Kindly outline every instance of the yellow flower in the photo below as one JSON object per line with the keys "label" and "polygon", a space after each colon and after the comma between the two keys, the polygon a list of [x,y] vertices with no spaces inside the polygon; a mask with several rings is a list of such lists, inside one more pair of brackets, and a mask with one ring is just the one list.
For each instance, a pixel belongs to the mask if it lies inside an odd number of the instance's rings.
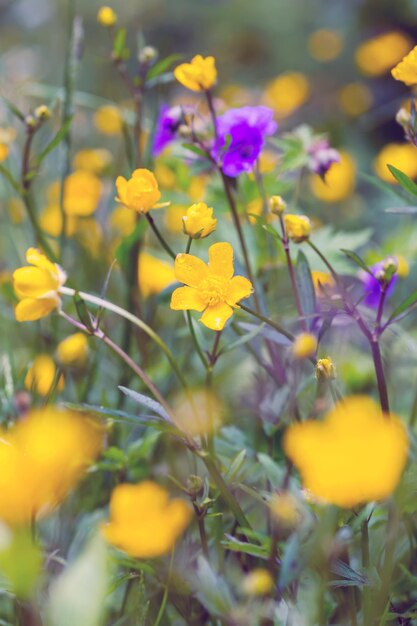
{"label": "yellow flower", "polygon": [[383,147],[374,161],[373,167],[378,176],[388,183],[394,184],[398,184],[398,182],[391,173],[386,165],[392,165],[406,174],[413,179],[417,177],[417,151],[416,147],[409,143],[389,143]]}
{"label": "yellow flower", "polygon": [[67,177],[64,184],[64,210],[67,215],[84,216],[88,216],[95,212],[98,205],[101,193],[102,186],[100,180],[95,175],[90,172],[82,170],[78,170]]}
{"label": "yellow flower", "polygon": [[174,422],[179,429],[191,436],[202,435],[215,432],[220,427],[224,420],[225,414],[225,408],[218,397],[212,392],[205,389],[195,388],[178,394],[173,403],[174,415]]}
{"label": "yellow flower", "polygon": [[161,196],[156,178],[152,172],[147,169],[136,169],[132,174],[130,179],[128,180],[121,176],[116,179],[116,185],[118,196],[117,200],[127,207],[141,213],[147,213],[157,203]]}
{"label": "yellow flower", "polygon": [[208,250],[209,260],[208,265],[198,258],[189,254],[178,254],[175,261],[175,277],[187,286],[178,288],[173,292],[170,305],[173,310],[195,310],[203,313],[200,320],[205,326],[213,330],[219,331],[223,329],[227,320],[233,315],[233,308],[238,308],[238,303],[241,299],[249,297],[253,290],[251,282],[243,276],[234,276],[233,247],[227,242],[213,244]]}
{"label": "yellow flower", "polygon": [[321,29],[314,32],[308,39],[308,48],[311,56],[318,61],[323,62],[328,62],[333,60],[339,56],[343,48],[343,37],[339,31],[325,29]]}
{"label": "yellow flower", "polygon": [[244,592],[248,595],[255,596],[261,596],[270,593],[274,588],[274,581],[268,570],[264,568],[256,568],[245,576],[242,587]]}
{"label": "yellow flower", "polygon": [[373,100],[373,96],[371,91],[367,85],[359,82],[354,82],[346,85],[338,92],[338,97],[340,108],[348,115],[352,117],[357,117],[363,114],[371,107]]}
{"label": "yellow flower", "polygon": [[59,343],[57,347],[57,357],[60,363],[67,366],[80,366],[84,365],[88,358],[89,350],[87,337],[84,333],[78,332],[69,336]]}
{"label": "yellow flower", "polygon": [[287,203],[285,201],[282,197],[277,195],[274,195],[270,197],[269,201],[269,205],[270,211],[274,214],[278,215],[278,216],[283,214],[287,207]]}
{"label": "yellow flower", "polygon": [[193,202],[199,202],[205,196],[206,190],[208,183],[208,177],[205,175],[199,175],[193,177],[190,182],[188,190],[188,194]]}
{"label": "yellow flower", "polygon": [[8,145],[3,143],[0,143],[0,163],[4,161],[8,158],[10,150]]}
{"label": "yellow flower", "polygon": [[12,127],[0,127],[0,162],[2,162],[8,158],[10,151],[10,143],[12,143],[16,137],[16,130]]}
{"label": "yellow flower", "polygon": [[322,358],[317,361],[315,373],[316,379],[320,381],[331,380],[336,378],[336,369],[330,357],[325,357],[327,358]]}
{"label": "yellow flower", "polygon": [[88,171],[94,174],[99,174],[109,166],[112,161],[112,155],[107,149],[84,149],[77,152],[73,160],[73,165],[76,170],[83,170]]}
{"label": "yellow flower", "polygon": [[355,53],[356,63],[363,74],[374,77],[383,75],[406,54],[412,44],[412,40],[405,34],[397,31],[392,31],[377,36],[366,41],[359,46]]}
{"label": "yellow flower", "polygon": [[190,522],[192,515],[191,509],[184,499],[169,499],[169,493],[156,483],[147,480],[137,484],[120,484],[112,492],[110,503],[110,522],[101,526],[102,534],[108,542],[135,558],[155,558],[170,552],[178,539]]}
{"label": "yellow flower", "polygon": [[309,333],[305,332],[300,334],[296,337],[292,347],[292,352],[294,357],[298,359],[303,359],[308,358],[314,355],[317,349],[317,340],[315,336]]}
{"label": "yellow flower", "polygon": [[343,151],[339,151],[340,155],[340,162],[332,164],[326,175],[325,182],[320,177],[315,175],[310,178],[310,186],[313,193],[318,199],[329,203],[342,201],[349,197],[354,192],[356,181],[356,168],[355,163],[350,155]]}
{"label": "yellow flower", "polygon": [[312,279],[315,291],[316,297],[321,297],[326,296],[328,292],[332,290],[335,286],[335,282],[333,277],[330,273],[322,271],[315,271],[317,270],[311,272]]}
{"label": "yellow flower", "polygon": [[395,255],[398,265],[397,272],[396,272],[399,277],[404,278],[409,275],[410,269],[409,264],[405,258],[403,256],[399,255]]}
{"label": "yellow flower", "polygon": [[11,220],[13,224],[20,224],[24,221],[26,213],[23,202],[20,198],[13,197],[9,200],[8,207],[8,212]]}
{"label": "yellow flower", "polygon": [[161,188],[169,190],[173,190],[175,188],[177,181],[175,172],[169,167],[166,164],[162,163],[158,160],[155,165],[154,172],[157,179]]}
{"label": "yellow flower", "polygon": [[17,269],[13,274],[14,289],[17,296],[20,300],[15,309],[15,314],[17,321],[33,321],[46,316],[60,305],[59,289],[63,286],[67,278],[65,272],[56,264],[49,261],[45,255],[35,248],[29,248],[26,254],[26,261],[34,267],[27,266]]}
{"label": "yellow flower", "polygon": [[178,82],[188,89],[196,92],[209,90],[216,82],[217,76],[217,71],[215,65],[215,61],[214,57],[210,56],[204,58],[200,55],[196,55],[190,62],[181,64],[174,69],[174,75]]}
{"label": "yellow flower", "polygon": [[310,235],[311,229],[311,223],[308,217],[303,215],[287,214],[283,216],[287,235],[289,239],[295,243],[300,243],[308,239]]}
{"label": "yellow flower", "polygon": [[97,16],[97,20],[99,24],[106,27],[110,27],[115,25],[117,21],[117,16],[111,7],[106,6],[102,6],[99,10]]}
{"label": "yellow flower", "polygon": [[30,524],[36,516],[43,516],[47,514],[61,502],[81,478],[90,464],[99,453],[103,440],[103,428],[88,415],[48,406],[47,408],[32,411],[23,419],[14,424],[9,430],[0,433],[0,519],[13,526],[17,525]]}
{"label": "yellow flower", "polygon": [[[39,214],[39,224],[44,232],[53,237],[59,237],[62,231],[63,223],[63,218],[60,205],[57,203],[46,205]],[[66,221],[66,233],[68,237],[72,237],[75,233],[76,229],[76,221],[77,219],[75,215],[67,215]]]}
{"label": "yellow flower", "polygon": [[209,208],[206,203],[200,202],[192,205],[188,208],[186,214],[182,219],[184,233],[194,239],[198,239],[207,237],[216,229],[217,223],[217,219],[213,217],[213,208]]}
{"label": "yellow flower", "polygon": [[310,420],[294,425],[287,429],[283,443],[285,452],[300,472],[304,487],[315,496],[335,505],[348,508],[370,501],[386,498],[393,492],[399,480],[407,458],[408,448],[408,437],[406,429],[400,419],[394,415],[383,415],[378,406],[371,398],[359,396],[346,398],[339,404],[321,421]]}
{"label": "yellow flower", "polygon": [[288,491],[282,491],[284,492],[274,493],[269,501],[269,505],[274,521],[279,528],[284,529],[291,529],[296,527],[299,523],[302,517],[300,506],[296,498]]}
{"label": "yellow flower", "polygon": [[120,134],[122,132],[123,122],[120,111],[116,106],[110,105],[103,105],[97,109],[93,117],[95,126],[96,126],[97,130],[103,134],[112,136]]}
{"label": "yellow flower", "polygon": [[124,206],[120,205],[115,207],[115,208],[108,218],[108,222],[111,229],[119,236],[125,237],[133,233],[136,226],[136,215],[132,210]]}
{"label": "yellow flower", "polygon": [[153,256],[146,252],[141,252],[138,258],[138,286],[140,291],[144,298],[150,295],[159,293],[175,282],[175,276],[174,269],[172,265]]}
{"label": "yellow flower", "polygon": [[289,72],[279,76],[267,84],[264,96],[264,102],[273,109],[278,118],[285,118],[289,116],[306,102],[310,93],[310,88],[308,80],[304,74],[296,72]]}
{"label": "yellow flower", "polygon": [[97,258],[99,257],[103,250],[103,235],[102,228],[99,222],[93,218],[78,218],[76,225],[76,237],[79,242],[92,257]]}
{"label": "yellow flower", "polygon": [[[33,363],[27,372],[24,382],[25,387],[30,391],[33,391],[39,395],[46,396],[50,393],[56,380],[57,372],[55,364],[52,358],[46,354],[40,354],[35,359]],[[60,374],[56,384],[56,390],[61,391],[64,387],[64,377]]]}
{"label": "yellow flower", "polygon": [[402,61],[395,66],[391,71],[392,75],[395,79],[403,82],[409,86],[417,84],[417,45],[402,59]]}

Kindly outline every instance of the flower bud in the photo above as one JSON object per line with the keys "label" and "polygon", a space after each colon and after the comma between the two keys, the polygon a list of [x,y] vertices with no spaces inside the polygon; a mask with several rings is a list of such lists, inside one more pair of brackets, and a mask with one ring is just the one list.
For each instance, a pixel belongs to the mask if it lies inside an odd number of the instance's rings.
{"label": "flower bud", "polygon": [[242,588],[245,594],[253,596],[262,596],[271,592],[274,587],[274,582],[269,572],[264,568],[256,568],[246,575],[243,581]]}
{"label": "flower bud", "polygon": [[311,230],[311,223],[308,217],[301,215],[288,214],[284,216],[285,227],[287,235],[290,240],[295,243],[300,243],[304,241],[308,240]]}
{"label": "flower bud", "polygon": [[97,20],[99,24],[105,27],[111,27],[115,25],[117,21],[117,15],[111,7],[106,6],[102,6],[99,10],[97,16]]}
{"label": "flower bud", "polygon": [[41,121],[45,120],[51,117],[51,113],[49,109],[46,105],[40,105],[35,109],[34,114],[37,119]]}
{"label": "flower bud", "polygon": [[269,203],[270,211],[274,214],[281,216],[287,207],[287,204],[281,196],[277,195],[274,195],[270,197]]}
{"label": "flower bud", "polygon": [[139,53],[138,59],[141,64],[145,64],[148,65],[152,63],[157,59],[158,55],[158,51],[154,47],[150,46],[145,46]]}
{"label": "flower bud", "polygon": [[321,382],[328,380],[332,380],[336,378],[336,369],[330,357],[326,357],[318,360],[316,365],[315,374],[316,379]]}
{"label": "flower bud", "polygon": [[293,356],[297,359],[303,359],[308,358],[314,355],[317,349],[317,340],[315,336],[309,333],[301,333],[296,337],[292,347],[292,352]]}
{"label": "flower bud", "polygon": [[299,503],[295,497],[288,491],[284,491],[282,492],[276,493],[271,497],[269,504],[273,520],[280,529],[287,530],[292,530],[298,525],[302,517]]}
{"label": "flower bud", "polygon": [[390,282],[391,278],[397,273],[398,267],[398,260],[394,257],[391,256],[386,258],[383,262],[383,281],[387,283]]}
{"label": "flower bud", "polygon": [[204,202],[199,202],[189,207],[186,214],[182,219],[183,223],[183,230],[185,234],[194,239],[204,238],[211,234],[216,229],[217,223],[217,219],[213,217],[213,208],[209,208]]}
{"label": "flower bud", "polygon": [[187,491],[191,498],[195,498],[202,494],[204,489],[204,485],[203,481],[200,476],[194,475],[190,475],[187,479]]}
{"label": "flower bud", "polygon": [[411,121],[411,113],[408,111],[403,107],[398,110],[398,111],[395,118],[397,123],[403,127],[408,127]]}

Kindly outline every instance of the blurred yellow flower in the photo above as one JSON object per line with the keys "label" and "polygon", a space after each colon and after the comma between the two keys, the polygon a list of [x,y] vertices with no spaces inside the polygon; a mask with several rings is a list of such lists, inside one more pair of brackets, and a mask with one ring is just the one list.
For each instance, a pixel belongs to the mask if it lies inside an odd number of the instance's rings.
{"label": "blurred yellow flower", "polygon": [[89,350],[87,337],[84,333],[78,332],[69,336],[60,342],[57,347],[57,358],[60,363],[67,366],[81,366],[85,364],[88,358]]}
{"label": "blurred yellow flower", "polygon": [[187,205],[170,205],[165,212],[164,217],[164,223],[167,229],[173,233],[180,234],[178,233],[183,233],[183,218],[186,214],[187,210]]}
{"label": "blurred yellow flower", "polygon": [[217,223],[217,219],[213,217],[213,208],[209,208],[206,203],[200,202],[192,205],[188,208],[185,215],[182,219],[184,233],[194,239],[198,239],[207,237],[216,229]]}
{"label": "blurred yellow flower", "polygon": [[315,372],[316,379],[320,381],[331,380],[336,378],[336,369],[330,357],[326,357],[317,360]]}
{"label": "blurred yellow flower", "polygon": [[311,56],[316,60],[322,62],[330,62],[339,56],[343,48],[343,36],[339,31],[327,29],[320,29],[311,34],[308,40],[308,49]]}
{"label": "blurred yellow flower", "polygon": [[99,10],[97,16],[97,20],[99,24],[106,27],[110,27],[115,25],[117,21],[117,16],[111,7],[107,6],[102,6]]}
{"label": "blurred yellow flower", "polygon": [[9,154],[9,147],[7,144],[1,143],[0,144],[0,162],[2,162],[6,160],[8,158]]}
{"label": "blurred yellow flower", "polygon": [[33,321],[46,316],[60,305],[59,289],[63,286],[66,281],[67,276],[60,266],[48,260],[46,256],[38,250],[34,248],[28,248],[26,255],[26,261],[34,267],[26,266],[13,271],[13,284],[15,293],[20,300],[15,309],[15,314],[17,321]]}
{"label": "blurred yellow flower", "polygon": [[121,176],[116,179],[116,185],[118,196],[117,200],[127,207],[136,211],[141,214],[146,213],[157,203],[161,196],[156,178],[153,173],[147,169],[137,169],[133,171],[130,179],[128,180]]}
{"label": "blurred yellow flower", "polygon": [[112,156],[109,150],[103,149],[83,149],[76,153],[73,160],[73,165],[76,170],[85,170],[95,174],[100,174],[112,163]]}
{"label": "blurred yellow flower", "polygon": [[[44,232],[53,237],[59,237],[62,232],[63,224],[63,218],[61,208],[58,203],[46,205],[41,211],[39,215],[39,224]],[[66,224],[66,236],[71,237],[75,234],[77,219],[75,215],[67,215],[65,220]]]}
{"label": "blurred yellow flower", "polygon": [[192,178],[188,189],[188,193],[190,197],[193,202],[200,202],[205,195],[208,183],[208,177],[204,175],[199,175]]}
{"label": "blurred yellow flower", "polygon": [[385,181],[392,184],[399,184],[388,169],[387,164],[392,165],[406,174],[413,179],[417,177],[417,148],[410,143],[389,143],[382,148],[374,161],[373,166],[377,175]]}
{"label": "blurred yellow flower", "polygon": [[9,200],[8,206],[8,210],[10,218],[13,224],[21,224],[24,220],[26,215],[24,206],[23,201],[19,198],[14,197]]}
{"label": "blurred yellow flower", "polygon": [[81,218],[77,219],[75,235],[81,246],[94,258],[98,258],[103,250],[103,233],[101,225],[98,221],[93,218]]}
{"label": "blurred yellow flower", "polygon": [[90,172],[82,170],[77,170],[71,174],[65,179],[64,188],[64,210],[67,215],[84,216],[88,216],[95,212],[99,202],[102,188],[100,179]]}
{"label": "blurred yellow flower", "polygon": [[63,500],[71,489],[79,482],[88,467],[100,451],[103,440],[103,428],[88,415],[48,406],[47,408],[32,411],[23,419],[14,424],[10,429],[1,433],[0,440],[0,519],[11,525],[30,525],[37,516],[45,516]]}
{"label": "blurred yellow flower", "polygon": [[61,373],[57,381],[57,370],[53,360],[48,354],[39,354],[34,360],[32,364],[29,368],[25,377],[24,384],[27,390],[35,392],[37,395],[47,396],[51,391],[56,381],[56,390],[59,391],[63,390],[64,386],[64,378]]}
{"label": "blurred yellow flower", "polygon": [[215,61],[214,57],[210,56],[203,58],[200,54],[193,57],[190,63],[184,63],[177,66],[174,70],[174,76],[180,84],[189,89],[196,92],[209,90],[216,82],[217,76],[217,71],[215,65]]}
{"label": "blurred yellow flower", "polygon": [[284,118],[289,116],[306,102],[310,94],[310,88],[308,80],[304,74],[296,72],[289,72],[279,76],[268,83],[265,89],[264,96],[264,103],[272,108],[278,118]]}
{"label": "blurred yellow flower", "polygon": [[383,415],[379,407],[371,398],[359,396],[346,398],[339,404],[321,421],[310,420],[288,427],[283,443],[285,452],[300,472],[304,487],[317,497],[337,506],[349,508],[370,501],[386,498],[393,492],[399,480],[407,458],[408,448],[408,435],[405,427],[396,415]]}
{"label": "blurred yellow flower", "polygon": [[0,127],[0,163],[7,159],[9,155],[10,151],[10,144],[16,137],[16,130],[12,127]]}
{"label": "blurred yellow flower", "polygon": [[171,190],[175,188],[177,181],[175,173],[172,169],[163,163],[158,160],[155,165],[154,172],[155,176],[158,181],[161,188]]}
{"label": "blurred yellow flower", "polygon": [[271,213],[272,213],[279,216],[283,214],[287,207],[287,203],[285,201],[281,196],[277,195],[274,195],[270,197],[269,202],[269,206]]}
{"label": "blurred yellow flower", "polygon": [[123,122],[121,114],[118,108],[112,105],[104,105],[99,107],[95,113],[93,118],[95,126],[100,133],[111,136],[120,134],[122,132]]}
{"label": "blurred yellow flower", "polygon": [[393,77],[397,80],[404,82],[406,85],[411,86],[417,84],[417,46],[415,46],[391,71]]}
{"label": "blurred yellow flower", "polygon": [[355,56],[356,63],[363,74],[373,77],[380,76],[384,74],[407,53],[412,45],[412,41],[409,36],[404,33],[396,31],[381,34],[364,42],[356,49]]}
{"label": "blurred yellow flower", "polygon": [[169,263],[161,260],[153,256],[146,252],[140,252],[138,259],[138,286],[141,293],[145,298],[151,295],[159,293],[175,282],[176,280],[173,266]]}
{"label": "blurred yellow flower", "polygon": [[263,568],[255,568],[247,574],[243,580],[242,587],[243,591],[248,595],[255,596],[260,596],[268,594],[274,589],[275,585],[273,578],[267,569]]}
{"label": "blurred yellow flower", "polygon": [[342,201],[349,197],[354,192],[356,181],[356,166],[354,161],[350,155],[344,151],[339,151],[341,160],[337,163],[333,163],[327,173],[324,181],[318,176],[312,175],[310,179],[310,186],[313,193],[318,199],[329,203]]}
{"label": "blurred yellow flower", "polygon": [[294,342],[292,346],[292,353],[295,358],[299,359],[303,359],[308,358],[314,356],[317,349],[317,340],[315,336],[309,333],[305,332],[296,336]]}
{"label": "blurred yellow flower", "polygon": [[302,517],[301,511],[299,503],[293,494],[288,491],[281,491],[283,492],[274,493],[269,501],[269,505],[273,520],[280,529],[291,529],[296,527],[300,521]]}
{"label": "blurred yellow flower", "polygon": [[223,404],[213,392],[207,389],[199,388],[194,388],[185,392],[179,393],[174,400],[173,404],[174,422],[179,429],[191,436],[203,435],[212,433],[218,429],[223,423],[225,414],[225,408]]}
{"label": "blurred yellow flower", "polygon": [[[258,220],[255,216],[262,216],[263,208],[263,199],[259,197],[249,202],[246,208],[246,212],[248,216],[248,219],[251,224],[256,224]],[[266,216],[266,220],[268,223],[277,220],[276,214],[272,212],[268,212]]]}
{"label": "blurred yellow flower", "polygon": [[170,306],[174,310],[187,310],[204,311],[200,320],[206,327],[216,331],[222,330],[227,320],[232,316],[234,308],[239,308],[237,303],[242,299],[250,296],[253,290],[251,282],[243,276],[234,276],[233,247],[227,242],[214,244],[208,249],[209,261],[208,265],[199,258],[189,254],[178,254],[175,261],[175,277],[187,286],[177,288],[173,293]]}
{"label": "blurred yellow flower", "polygon": [[184,499],[169,499],[169,494],[165,489],[150,480],[146,480],[138,484],[122,484],[117,486],[111,494],[110,507],[110,522],[101,526],[101,531],[105,539],[111,544],[135,558],[154,558],[162,556],[171,551],[179,537],[184,531],[191,520],[192,514],[191,508]]}
{"label": "blurred yellow flower", "polygon": [[397,260],[398,266],[397,271],[396,273],[399,277],[404,278],[408,276],[410,271],[409,263],[407,261],[403,256],[399,255],[395,255],[395,259]]}
{"label": "blurred yellow flower", "polygon": [[115,207],[115,208],[108,218],[109,225],[112,230],[119,236],[125,237],[133,233],[136,226],[136,216],[134,212],[127,207],[120,205]]}
{"label": "blurred yellow flower", "polygon": [[314,270],[311,273],[313,283],[315,291],[316,297],[321,297],[326,296],[328,292],[332,290],[335,286],[335,282],[333,277],[330,273],[322,271],[318,271]]}
{"label": "blurred yellow flower", "polygon": [[287,235],[290,240],[295,243],[300,243],[307,240],[309,238],[311,230],[311,223],[308,217],[303,215],[285,214],[284,219],[285,227]]}
{"label": "blurred yellow flower", "polygon": [[373,100],[372,92],[366,84],[359,82],[354,82],[346,85],[338,92],[338,97],[340,108],[348,115],[352,117],[357,117],[368,111],[372,104]]}

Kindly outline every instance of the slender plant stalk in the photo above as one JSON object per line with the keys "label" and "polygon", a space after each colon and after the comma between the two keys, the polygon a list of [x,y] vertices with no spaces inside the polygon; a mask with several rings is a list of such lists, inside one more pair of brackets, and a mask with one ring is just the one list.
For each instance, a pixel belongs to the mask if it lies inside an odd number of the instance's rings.
{"label": "slender plant stalk", "polygon": [[300,297],[295,277],[294,268],[291,256],[289,242],[285,226],[284,221],[281,214],[279,218],[282,234],[282,239],[287,265],[288,271],[290,278],[292,289],[297,310],[303,329],[306,333],[308,330],[307,322],[304,317],[304,313],[302,309]]}
{"label": "slender plant stalk", "polygon": [[239,307],[243,310],[271,327],[279,333],[287,338],[292,342],[295,340],[295,336],[291,333],[275,322],[266,317],[259,313],[247,307],[241,303],[239,303]]}
{"label": "slender plant stalk", "polygon": [[152,216],[148,213],[146,213],[146,218],[150,226],[157,238],[160,243],[165,250],[172,259],[175,261],[176,255],[163,237],[158,229]]}

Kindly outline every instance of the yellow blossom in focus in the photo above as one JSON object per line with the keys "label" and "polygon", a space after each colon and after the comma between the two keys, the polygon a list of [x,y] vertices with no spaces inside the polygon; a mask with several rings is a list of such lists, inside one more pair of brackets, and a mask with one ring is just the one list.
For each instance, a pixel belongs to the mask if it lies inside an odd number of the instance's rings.
{"label": "yellow blossom in focus", "polygon": [[317,340],[315,336],[309,333],[305,332],[300,334],[296,337],[292,346],[292,353],[295,358],[299,359],[303,359],[308,358],[314,356],[317,349]]}
{"label": "yellow blossom in focus", "polygon": [[118,196],[117,200],[127,207],[141,213],[147,213],[157,203],[161,196],[156,178],[152,172],[147,169],[136,169],[132,174],[130,179],[128,180],[121,176],[116,179],[116,185]]}
{"label": "yellow blossom in focus", "polygon": [[373,100],[373,96],[371,91],[368,86],[363,83],[357,82],[346,84],[339,92],[338,97],[340,108],[348,115],[352,117],[357,117],[368,111],[372,104]]}
{"label": "yellow blossom in focus", "polygon": [[310,93],[310,88],[308,80],[304,74],[296,72],[289,72],[279,76],[267,84],[264,95],[264,103],[272,108],[278,118],[285,118],[289,116],[306,102]]}
{"label": "yellow blossom in focus", "polygon": [[295,528],[301,520],[301,512],[299,504],[296,498],[288,491],[284,491],[273,494],[269,501],[269,506],[272,514],[273,520],[279,528],[290,529]]}
{"label": "yellow blossom in focus", "polygon": [[356,181],[356,166],[354,161],[350,155],[344,151],[339,151],[340,159],[339,163],[333,163],[327,173],[324,182],[319,176],[313,175],[310,179],[310,186],[313,193],[317,198],[325,202],[340,202],[348,198],[354,192]]}
{"label": "yellow blossom in focus", "polygon": [[112,230],[116,232],[120,236],[125,237],[133,233],[136,226],[136,215],[132,210],[127,207],[120,205],[115,208],[109,217],[109,224]]}
{"label": "yellow blossom in focus", "polygon": [[69,336],[60,342],[57,347],[57,358],[60,363],[67,366],[81,366],[85,364],[88,358],[89,350],[87,337],[84,333],[78,332]]}
{"label": "yellow blossom in focus", "polygon": [[175,260],[175,275],[178,281],[187,285],[178,288],[173,292],[170,305],[172,310],[192,310],[203,312],[200,321],[208,328],[218,331],[223,329],[228,319],[232,316],[234,308],[239,308],[237,303],[242,299],[250,296],[253,290],[251,282],[243,276],[234,276],[233,249],[228,242],[214,244],[208,249],[209,261],[208,265],[199,258],[189,254],[178,254]]}
{"label": "yellow blossom in focus", "polygon": [[267,569],[263,568],[255,568],[245,576],[242,586],[243,591],[248,595],[255,596],[260,596],[268,594],[274,589],[275,584],[271,575]]}
{"label": "yellow blossom in focus", "polygon": [[174,70],[174,76],[180,84],[189,89],[196,92],[209,90],[216,82],[217,76],[217,71],[215,65],[215,61],[214,57],[210,56],[203,58],[200,54],[193,57],[190,63],[184,63],[177,66]]}
{"label": "yellow blossom in focus", "polygon": [[410,86],[417,84],[417,46],[415,46],[391,71],[392,76],[397,80],[401,81],[407,85]]}
{"label": "yellow blossom in focus", "polygon": [[308,239],[310,235],[311,229],[311,223],[308,217],[303,215],[285,214],[284,219],[285,227],[288,238],[295,243],[300,243]]}
{"label": "yellow blossom in focus", "polygon": [[308,49],[311,56],[316,60],[322,62],[328,62],[333,60],[339,56],[343,48],[343,37],[339,31],[327,29],[320,29],[311,34],[308,40]]}
{"label": "yellow blossom in focus", "polygon": [[117,16],[113,9],[108,6],[102,6],[99,10],[97,16],[97,20],[99,24],[105,27],[110,27],[115,25],[117,21]]}
{"label": "yellow blossom in focus", "polygon": [[104,105],[99,107],[95,113],[93,118],[95,126],[100,133],[111,136],[120,134],[122,132],[123,122],[121,114],[118,108],[112,105]]}
{"label": "yellow blossom in focus", "polygon": [[355,59],[358,66],[362,73],[368,76],[374,77],[383,75],[408,52],[413,42],[408,35],[397,31],[391,32],[387,32],[372,38],[362,43],[357,49],[355,53]]}
{"label": "yellow blossom in focus", "polygon": [[110,522],[101,526],[101,531],[105,539],[111,544],[135,558],[154,558],[165,555],[171,551],[179,537],[184,531],[191,520],[192,510],[184,499],[170,499],[167,491],[156,483],[147,480],[137,484],[122,484],[117,486],[111,494],[110,507]]}
{"label": "yellow blossom in focus", "polygon": [[64,387],[64,377],[60,374],[57,381],[57,372],[55,364],[52,358],[46,354],[40,354],[35,359],[33,363],[28,370],[24,382],[25,387],[30,391],[33,391],[39,395],[46,396],[50,393],[56,383],[55,389],[60,392]]}
{"label": "yellow blossom in focus", "polygon": [[217,223],[217,219],[213,217],[213,208],[209,208],[206,203],[200,202],[192,205],[188,208],[185,215],[182,219],[183,225],[183,230],[185,234],[194,239],[198,239],[207,237],[216,229]]}
{"label": "yellow blossom in focus", "polygon": [[73,160],[73,165],[76,170],[83,170],[88,171],[94,174],[100,174],[109,166],[112,161],[112,155],[107,149],[84,149],[77,152]]}
{"label": "yellow blossom in focus", "polygon": [[46,408],[32,411],[22,420],[17,422],[8,430],[0,433],[0,519],[12,526],[31,524],[36,517],[45,515],[62,502],[68,493],[80,480],[88,467],[100,451],[103,439],[103,429],[97,422],[87,415],[50,406]]}
{"label": "yellow blossom in focus", "polygon": [[379,407],[371,398],[359,396],[344,398],[322,421],[310,420],[292,426],[287,429],[283,441],[284,451],[300,472],[304,487],[315,496],[337,506],[348,508],[371,501],[383,499],[391,495],[399,481],[407,458],[409,444],[406,428],[396,415],[383,415]]}
{"label": "yellow blossom in focus", "polygon": [[327,292],[332,290],[335,286],[335,282],[333,277],[330,273],[322,271],[315,271],[317,270],[311,272],[312,279],[315,291],[316,297],[322,297],[327,295]]}
{"label": "yellow blossom in focus", "polygon": [[8,210],[10,218],[13,224],[20,224],[24,221],[25,217],[25,210],[23,202],[20,198],[13,197],[9,201],[8,206]]}
{"label": "yellow blossom in focus", "polygon": [[183,205],[170,205],[165,212],[164,217],[164,222],[165,226],[170,232],[178,234],[183,232],[183,218],[187,212],[187,206]]}
{"label": "yellow blossom in focus", "polygon": [[82,170],[77,170],[67,177],[64,184],[64,209],[66,214],[72,216],[88,216],[95,212],[99,202],[102,188],[100,179],[90,172]]}
{"label": "yellow blossom in focus", "polygon": [[392,184],[398,184],[398,182],[391,173],[387,166],[388,164],[393,166],[400,170],[413,179],[417,177],[417,148],[410,143],[389,143],[383,147],[374,161],[373,166],[377,175],[385,181]]}
{"label": "yellow blossom in focus", "polygon": [[331,380],[336,378],[336,369],[330,357],[326,357],[317,360],[315,372],[316,379],[320,381]]}
{"label": "yellow blossom in focus", "polygon": [[161,260],[153,256],[146,252],[140,252],[138,259],[138,286],[141,293],[145,298],[153,294],[158,294],[176,281],[174,270],[173,266],[169,263]]}
{"label": "yellow blossom in focus", "polygon": [[56,264],[51,262],[45,255],[35,248],[28,248],[26,255],[26,260],[32,266],[25,266],[14,271],[13,276],[13,284],[15,292],[20,301],[15,308],[15,314],[17,321],[33,321],[46,316],[60,305],[59,289],[63,286],[67,278],[65,272]]}

